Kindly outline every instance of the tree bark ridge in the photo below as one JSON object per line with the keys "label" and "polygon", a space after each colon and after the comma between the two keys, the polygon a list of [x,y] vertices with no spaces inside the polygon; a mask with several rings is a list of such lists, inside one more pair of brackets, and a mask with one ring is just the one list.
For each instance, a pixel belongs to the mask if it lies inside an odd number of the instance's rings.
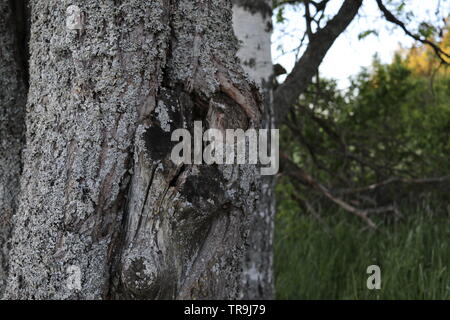
{"label": "tree bark ridge", "polygon": [[[170,161],[171,131],[178,128],[192,129],[194,120],[202,120],[205,127],[219,123],[214,117],[225,118],[224,128],[246,128],[259,125],[261,99],[257,88],[246,79],[235,57],[237,46],[231,27],[231,4],[225,0],[168,1],[162,0],[149,2],[144,0],[96,2],[79,0],[69,4],[79,6],[84,26],[77,30],[66,29],[65,13],[69,2],[53,0],[43,2],[34,0],[32,6],[30,91],[27,108],[27,145],[20,203],[14,222],[12,261],[5,297],[25,299],[186,298],[232,298],[240,295],[243,251],[248,231],[248,221],[255,205],[258,184],[256,168],[252,166],[212,166],[198,165],[176,166]],[[68,286],[72,266],[81,272],[81,290]]]}

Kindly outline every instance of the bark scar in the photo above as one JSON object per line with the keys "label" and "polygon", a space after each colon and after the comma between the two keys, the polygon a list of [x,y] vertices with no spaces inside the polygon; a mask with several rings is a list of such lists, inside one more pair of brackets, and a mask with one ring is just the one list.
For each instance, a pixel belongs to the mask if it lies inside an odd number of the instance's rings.
{"label": "bark scar", "polygon": [[256,124],[260,123],[261,117],[261,110],[258,102],[255,97],[251,92],[247,91],[243,93],[233,84],[223,72],[217,71],[217,76],[220,86],[221,91],[228,95],[232,99],[241,107],[249,118]]}

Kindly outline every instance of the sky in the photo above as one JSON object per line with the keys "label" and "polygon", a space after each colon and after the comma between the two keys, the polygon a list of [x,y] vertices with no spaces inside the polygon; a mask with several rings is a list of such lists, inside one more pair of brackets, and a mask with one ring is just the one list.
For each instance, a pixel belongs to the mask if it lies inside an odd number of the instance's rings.
{"label": "sky", "polygon": [[[401,47],[410,47],[415,43],[412,39],[405,35],[403,31],[384,20],[374,0],[364,0],[363,5],[358,18],[351,23],[346,32],[338,38],[328,53],[319,69],[321,76],[337,79],[340,88],[345,89],[350,84],[349,77],[358,73],[362,67],[370,67],[376,53],[382,62],[387,63],[391,61],[396,51]],[[281,44],[286,52],[298,46],[299,39],[304,33],[304,20],[300,11],[288,7],[285,11],[286,22],[282,24],[274,23],[273,44],[273,58],[275,63],[279,63],[285,67],[287,71],[291,71],[296,59],[294,53],[283,54],[277,47]],[[411,10],[416,14],[414,20],[424,21],[436,19],[436,10],[439,0],[407,0],[406,11]],[[360,41],[357,37],[360,33],[370,29],[377,29],[378,35],[370,35]],[[331,0],[329,14],[337,12],[343,0]],[[441,0],[441,13],[450,14],[450,0]]]}

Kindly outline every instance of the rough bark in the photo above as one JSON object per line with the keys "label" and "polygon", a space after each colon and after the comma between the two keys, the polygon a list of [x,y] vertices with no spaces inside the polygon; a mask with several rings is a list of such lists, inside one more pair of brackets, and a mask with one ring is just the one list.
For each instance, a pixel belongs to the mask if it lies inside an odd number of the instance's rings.
{"label": "rough bark", "polygon": [[[263,90],[265,107],[263,117],[262,127],[269,129],[275,128],[274,121],[272,100],[273,66],[271,54],[272,10],[270,0],[233,0],[233,21],[235,33],[240,42],[240,48],[237,54],[246,73],[259,84]],[[245,289],[243,299],[269,299],[274,298],[273,257],[273,241],[275,206],[275,196],[274,192],[275,180],[273,176],[264,176],[261,180],[261,189],[259,195],[258,205],[252,219],[247,251],[244,263],[244,283]]]}
{"label": "rough bark", "polygon": [[24,117],[26,98],[26,69],[24,65],[25,53],[21,41],[24,34],[21,28],[24,22],[23,1],[1,1],[0,6],[0,298],[3,294],[8,269],[9,241],[12,225],[11,221],[17,205],[17,196],[19,192],[19,178],[21,170],[21,152],[24,141]]}
{"label": "rough bark", "polygon": [[[261,110],[258,90],[246,80],[235,56],[237,46],[232,29],[230,0],[172,0],[44,1],[32,0],[30,52],[30,88],[27,109],[27,147],[25,152],[19,209],[14,219],[10,270],[5,298],[64,299],[141,298],[234,298],[242,296],[242,260],[251,215],[254,211],[259,185],[256,166],[217,166],[195,165],[175,166],[170,160],[171,145],[170,131],[182,127],[192,129],[194,120],[202,120],[205,127],[246,128],[259,125]],[[65,13],[69,3],[81,7],[83,26],[78,30],[66,29]],[[81,291],[68,286],[68,269],[74,266],[81,271]]]}

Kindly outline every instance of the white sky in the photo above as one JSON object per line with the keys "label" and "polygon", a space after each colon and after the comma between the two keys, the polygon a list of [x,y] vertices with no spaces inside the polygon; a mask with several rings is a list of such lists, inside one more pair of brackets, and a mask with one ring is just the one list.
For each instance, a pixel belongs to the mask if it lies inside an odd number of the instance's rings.
{"label": "white sky", "polygon": [[[382,61],[386,63],[391,61],[395,52],[400,46],[408,47],[415,43],[398,28],[387,22],[382,17],[375,0],[364,0],[363,7],[358,19],[354,20],[345,33],[340,36],[328,53],[319,70],[324,77],[338,79],[339,87],[344,88],[349,84],[348,77],[358,73],[362,67],[369,67],[376,53]],[[300,11],[296,12],[293,8],[285,10],[286,22],[282,24],[274,23],[273,46],[273,58],[276,63],[280,63],[290,72],[295,62],[295,57],[293,53],[283,55],[277,48],[281,43],[287,52],[298,46],[299,38],[303,36],[304,30],[304,20]],[[417,18],[422,21],[436,19],[435,11],[439,0],[408,0],[406,8],[412,10]],[[379,36],[371,35],[359,41],[357,36],[362,32],[371,29],[378,30]],[[343,2],[342,0],[331,0],[329,14],[335,13]],[[441,0],[441,13],[450,14],[450,0]]]}

